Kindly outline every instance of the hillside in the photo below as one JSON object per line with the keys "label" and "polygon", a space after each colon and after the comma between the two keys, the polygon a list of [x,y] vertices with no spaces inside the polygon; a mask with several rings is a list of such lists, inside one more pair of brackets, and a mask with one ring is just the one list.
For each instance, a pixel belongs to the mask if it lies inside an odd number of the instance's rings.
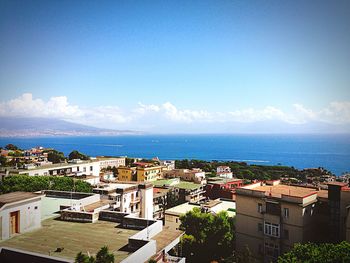
{"label": "hillside", "polygon": [[8,117],[0,117],[0,137],[13,137],[48,136],[62,136],[105,135],[139,134],[139,132],[127,130],[116,130],[99,128],[75,123],[57,119],[41,118]]}

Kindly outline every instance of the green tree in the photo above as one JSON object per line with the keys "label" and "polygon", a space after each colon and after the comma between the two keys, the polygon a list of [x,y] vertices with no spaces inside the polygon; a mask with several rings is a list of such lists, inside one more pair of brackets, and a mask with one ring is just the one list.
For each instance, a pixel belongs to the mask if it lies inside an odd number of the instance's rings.
{"label": "green tree", "polygon": [[0,164],[1,166],[5,166],[7,162],[7,158],[4,156],[0,156]]}
{"label": "green tree", "polygon": [[75,159],[88,160],[89,160],[89,156],[88,156],[84,154],[79,152],[80,151],[74,150],[69,154],[68,159],[69,157],[69,160]]}
{"label": "green tree", "polygon": [[341,263],[350,262],[350,243],[344,241],[337,244],[326,243],[316,244],[312,243],[302,244],[295,244],[292,250],[279,257],[278,263],[300,263],[304,262],[309,263],[330,263],[328,262]]}
{"label": "green tree", "polygon": [[12,144],[7,144],[5,147],[6,150],[14,150],[12,151],[20,150],[16,145]]}
{"label": "green tree", "polygon": [[111,252],[110,254],[107,246],[103,246],[97,254],[96,257],[96,263],[113,263],[114,261],[114,256]]}
{"label": "green tree", "polygon": [[96,259],[92,256],[89,257],[81,252],[79,252],[75,258],[75,263],[113,263],[114,261],[114,254],[109,252],[108,248],[109,247],[105,246],[101,248],[96,255]]}
{"label": "green tree", "polygon": [[212,214],[203,212],[198,208],[194,208],[193,210],[180,217],[181,223],[181,227],[186,233],[182,238],[181,245],[182,243],[182,252],[188,262],[208,262],[212,260],[221,260],[228,257],[233,254],[234,244],[234,220],[224,211],[217,214]]}
{"label": "green tree", "polygon": [[92,256],[90,257],[86,255],[81,252],[79,252],[75,258],[75,263],[94,263],[95,261],[95,260]]}
{"label": "green tree", "polygon": [[80,192],[85,192],[89,193],[92,192],[92,186],[88,183],[78,179],[74,179],[69,177],[41,176],[15,175],[17,176],[13,176],[5,177],[0,183],[0,192],[1,194],[18,191],[35,192],[33,191],[50,190],[71,191]]}
{"label": "green tree", "polygon": [[53,163],[58,163],[63,162],[67,159],[66,158],[63,153],[64,152],[60,152],[55,150],[49,150],[44,152],[48,153],[48,161],[49,161]]}
{"label": "green tree", "polygon": [[9,152],[8,154],[9,156],[18,157],[24,156],[24,153],[22,151],[18,150],[14,150],[13,152]]}

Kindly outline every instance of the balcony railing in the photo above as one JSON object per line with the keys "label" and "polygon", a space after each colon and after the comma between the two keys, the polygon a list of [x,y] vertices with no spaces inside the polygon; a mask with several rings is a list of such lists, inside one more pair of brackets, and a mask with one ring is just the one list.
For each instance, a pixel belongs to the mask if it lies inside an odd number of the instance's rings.
{"label": "balcony railing", "polygon": [[140,198],[138,196],[137,198],[131,199],[130,203],[131,201],[131,204],[139,203],[140,202]]}

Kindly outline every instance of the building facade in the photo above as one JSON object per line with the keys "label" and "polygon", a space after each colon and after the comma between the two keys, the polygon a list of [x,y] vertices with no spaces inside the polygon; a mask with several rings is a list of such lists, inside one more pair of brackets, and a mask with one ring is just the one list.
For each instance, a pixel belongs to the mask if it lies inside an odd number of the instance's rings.
{"label": "building facade", "polygon": [[231,178],[233,179],[228,179],[220,177],[216,177],[212,178],[208,178],[207,181],[207,186],[206,184],[205,189],[206,191],[205,196],[211,199],[224,198],[235,200],[236,187],[237,188],[243,186],[243,180],[241,179]]}
{"label": "building facade", "polygon": [[41,225],[41,195],[25,192],[15,192],[11,193],[5,194],[0,195],[0,240],[4,240],[9,238],[15,235],[33,230],[39,228]]}
{"label": "building facade", "polygon": [[237,208],[236,221],[236,249],[238,253],[244,252],[246,245],[257,261],[272,262],[276,261],[278,256],[290,250],[295,243],[311,242],[322,241],[323,238],[328,236],[328,212],[327,191],[294,186],[281,185],[279,181],[272,181],[264,183],[260,182],[236,189],[236,204]]}

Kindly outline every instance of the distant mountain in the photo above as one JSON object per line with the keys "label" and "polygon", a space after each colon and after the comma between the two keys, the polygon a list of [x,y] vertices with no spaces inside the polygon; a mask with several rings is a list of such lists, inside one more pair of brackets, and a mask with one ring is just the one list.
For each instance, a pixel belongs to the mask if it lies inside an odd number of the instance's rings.
{"label": "distant mountain", "polygon": [[41,118],[10,117],[0,117],[0,137],[17,137],[40,136],[84,136],[91,135],[118,135],[135,134],[139,134],[140,132],[128,130],[116,130],[99,128],[75,123],[57,119]]}

